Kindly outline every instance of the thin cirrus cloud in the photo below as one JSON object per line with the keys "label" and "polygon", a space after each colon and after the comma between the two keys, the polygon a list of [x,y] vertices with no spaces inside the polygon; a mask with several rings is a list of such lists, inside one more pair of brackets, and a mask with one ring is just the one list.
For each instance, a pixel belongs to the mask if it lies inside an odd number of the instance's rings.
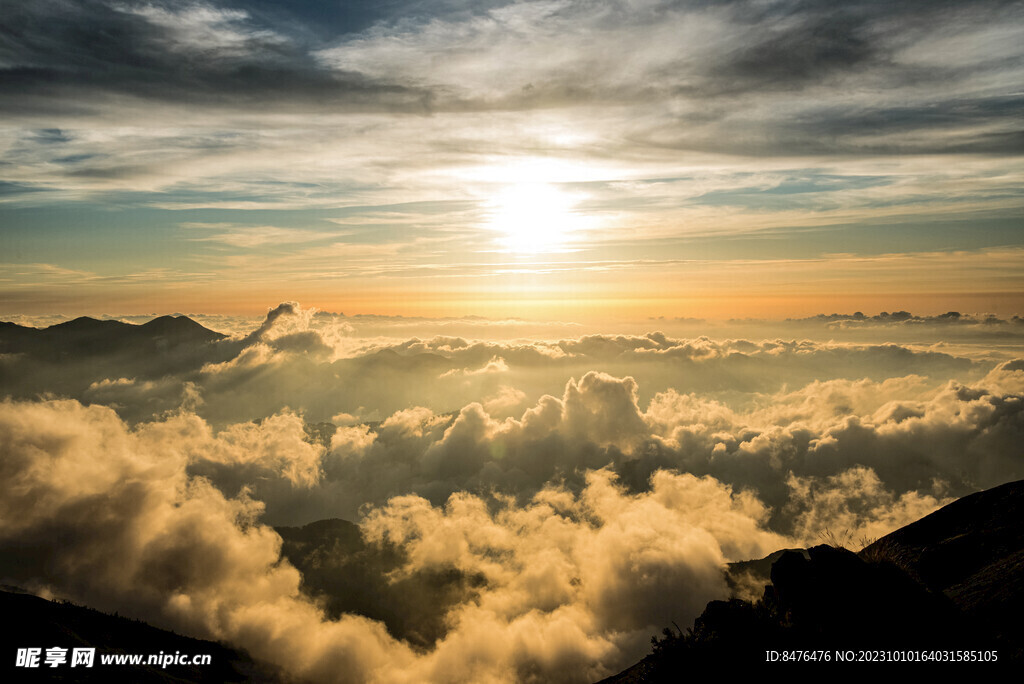
{"label": "thin cirrus cloud", "polygon": [[[220,240],[169,241],[170,228],[186,222],[280,227],[308,237],[336,222],[367,227],[362,242],[405,242],[413,251],[423,240],[459,235],[410,268],[475,262],[474,255],[505,253],[509,262],[567,252],[591,262],[602,258],[595,250],[627,245],[634,257],[622,263],[642,282],[652,258],[717,258],[739,234],[789,240],[816,255],[850,252],[869,255],[1005,248],[1018,243],[1011,226],[1019,211],[1019,44],[1011,38],[1022,20],[1015,2],[909,3],[884,10],[874,2],[808,3],[515,2],[462,5],[447,3],[386,3],[370,8],[311,2],[284,6],[268,2],[90,2],[13,3],[4,14],[2,105],[11,124],[4,133],[3,211],[9,216],[11,252],[36,253],[24,260],[91,272],[108,269],[86,250],[42,258],[39,230],[53,230],[54,209],[65,209],[99,253],[123,250],[124,235],[115,225],[129,223],[160,246],[162,267],[186,273],[227,248],[244,250],[285,237],[225,230]],[[504,235],[492,228],[529,214],[492,215],[509,193],[558,206],[544,239]],[[434,296],[434,309],[500,307],[502,314],[516,313],[508,302],[485,305],[494,291],[522,293],[513,269],[483,269],[473,297]],[[407,289],[383,259],[345,287],[372,309],[373,291]],[[981,290],[1008,292],[1006,269],[988,275]],[[293,295],[335,306],[325,289]],[[620,284],[594,275],[603,299]],[[132,250],[146,271],[158,259],[142,250]],[[228,291],[238,272],[224,278],[225,300],[245,297]],[[921,287],[905,282],[897,291],[916,298]],[[267,293],[244,304],[256,312]],[[558,236],[559,226],[584,226]]]}
{"label": "thin cirrus cloud", "polygon": [[[185,88],[192,98],[242,108],[258,92],[264,107],[287,109],[294,99],[330,109],[377,97],[384,112],[390,98],[413,92],[433,111],[530,108],[531,103],[564,108],[590,101],[632,105],[630,115],[649,108],[647,143],[655,144],[671,118],[658,125],[651,116],[676,116],[697,149],[719,145],[724,152],[747,139],[708,134],[750,122],[731,106],[737,95],[751,96],[760,122],[755,135],[774,127],[776,136],[763,135],[761,150],[792,154],[794,138],[804,138],[807,151],[830,149],[821,133],[830,132],[833,149],[874,136],[880,139],[889,131],[918,131],[898,151],[931,151],[926,133],[935,132],[933,147],[948,149],[953,134],[956,149],[990,151],[1001,135],[1013,141],[1013,98],[999,90],[1016,81],[1016,45],[1005,36],[1019,18],[1012,3],[978,2],[956,12],[944,5],[916,3],[882,11],[872,3],[847,3],[840,13],[827,5],[781,3],[765,9],[742,3],[645,4],[627,7],[618,3],[520,2],[448,14],[440,3],[436,17],[393,5],[395,12],[330,47],[297,30],[301,18],[279,23],[283,36],[267,28],[267,14],[200,3],[184,6],[91,2],[86,8],[65,3],[17,4],[5,20],[18,39],[6,45],[7,69],[19,77],[6,81],[11,94],[33,95],[40,84],[73,86],[80,96],[112,90],[153,102],[176,99]],[[988,48],[960,53],[958,63],[950,65],[944,49],[966,29]],[[100,44],[85,39],[100,26],[123,39]],[[851,107],[851,86],[865,86],[871,99]],[[37,95],[58,108],[62,100],[49,92]],[[44,19],[53,22],[45,35],[33,28]],[[182,51],[196,60],[182,70]],[[160,76],[160,89],[141,80]],[[940,117],[926,115],[926,108],[946,112]],[[25,100],[6,97],[10,107]],[[675,147],[686,139],[664,140]],[[934,84],[942,81],[940,101]],[[742,111],[751,114],[749,98]]]}
{"label": "thin cirrus cloud", "polygon": [[276,226],[236,226],[232,224],[217,223],[213,224],[195,223],[184,223],[181,227],[198,232],[197,236],[186,239],[197,241],[220,243],[229,246],[247,248],[276,245],[286,245],[322,241],[329,241],[349,234],[341,231],[324,233],[316,231],[275,227]]}

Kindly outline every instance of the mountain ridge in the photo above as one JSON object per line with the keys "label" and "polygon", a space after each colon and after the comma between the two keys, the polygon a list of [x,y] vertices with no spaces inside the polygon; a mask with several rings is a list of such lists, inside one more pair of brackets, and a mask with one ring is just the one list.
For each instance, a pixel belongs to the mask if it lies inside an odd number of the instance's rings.
{"label": "mountain ridge", "polygon": [[[197,371],[207,364],[226,361],[237,354],[241,345],[221,333],[210,330],[186,316],[161,316],[139,325],[118,321],[81,317],[43,328],[23,326],[10,322],[0,322],[0,387],[4,396],[16,399],[36,398],[42,386],[47,393],[93,403],[92,388],[106,380],[115,381],[122,378],[131,381],[155,380],[166,376]],[[149,415],[149,407],[141,404],[137,407],[142,415]]]}
{"label": "mountain ridge", "polygon": [[[4,639],[6,648],[0,673],[6,673],[6,681],[130,682],[143,684],[256,682],[262,684],[280,684],[286,680],[276,667],[256,661],[245,651],[216,642],[189,637],[155,627],[144,622],[106,613],[64,601],[52,601],[20,591],[13,587],[2,587],[0,591],[0,610],[8,624],[17,625],[17,630]],[[26,668],[17,666],[15,656],[18,648],[38,648],[42,650],[41,661],[46,649],[56,647],[68,649],[68,660],[74,648],[96,649],[92,668],[77,667],[72,669],[69,663],[55,667]],[[210,655],[209,665],[174,665],[102,666],[101,655],[153,655],[158,653],[172,654],[179,652],[188,656]]]}
{"label": "mountain ridge", "polygon": [[741,662],[754,666],[766,664],[765,650],[865,649],[951,653],[961,650],[981,655],[982,661],[995,652],[999,664],[1024,662],[1024,633],[1018,621],[1024,602],[1024,523],[1016,513],[1024,508],[1024,479],[968,495],[877,540],[856,554],[841,547],[821,545],[808,549],[776,551],[762,559],[732,564],[731,571],[760,570],[770,561],[770,579],[761,598],[753,602],[737,598],[710,602],[688,631],[664,629],[663,638],[652,638],[653,652],[639,662],[597,684],[675,681],[691,668]]}
{"label": "mountain ridge", "polygon": [[139,344],[192,345],[207,343],[225,339],[226,335],[206,328],[187,316],[160,316],[142,324],[134,324],[121,321],[99,319],[84,316],[42,328],[37,328],[0,320],[0,353],[18,353],[41,358],[59,358],[73,351],[80,355],[101,355]]}

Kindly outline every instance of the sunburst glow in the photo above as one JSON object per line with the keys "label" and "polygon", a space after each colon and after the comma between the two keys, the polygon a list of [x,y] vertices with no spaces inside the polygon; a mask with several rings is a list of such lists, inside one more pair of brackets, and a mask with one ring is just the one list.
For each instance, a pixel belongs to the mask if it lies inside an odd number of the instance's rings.
{"label": "sunburst glow", "polygon": [[577,199],[549,183],[518,183],[507,187],[498,194],[491,203],[489,227],[499,234],[498,240],[504,249],[518,253],[536,253],[562,250],[566,248],[572,233],[585,228],[590,221],[576,210]]}

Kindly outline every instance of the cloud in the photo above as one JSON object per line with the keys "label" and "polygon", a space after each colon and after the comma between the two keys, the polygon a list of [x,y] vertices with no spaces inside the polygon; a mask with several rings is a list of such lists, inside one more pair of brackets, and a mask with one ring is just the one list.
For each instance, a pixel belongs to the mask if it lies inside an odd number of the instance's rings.
{"label": "cloud", "polygon": [[[519,289],[523,279],[560,292],[583,274],[597,301],[641,286],[706,301],[696,315],[716,313],[699,288],[679,291],[680,271],[702,273],[686,280],[734,292],[759,279],[779,301],[836,281],[875,282],[890,308],[950,282],[938,275],[950,268],[971,307],[1008,288],[1021,256],[1006,248],[1019,209],[1012,152],[1019,149],[1019,48],[1012,38],[1021,20],[1013,5],[987,1],[956,7],[924,2],[882,12],[876,2],[845,2],[842,11],[820,3],[502,2],[457,7],[450,3],[385,3],[375,8],[320,3],[216,2],[11,2],[0,43],[0,102],[12,123],[0,136],[7,164],[0,188],[15,240],[45,251],[37,236],[56,211],[87,230],[105,255],[132,253],[132,275],[67,254],[46,257],[72,274],[25,273],[1,287],[10,309],[34,310],[92,297],[128,310],[148,309],[157,287],[166,301],[208,301],[208,291],[246,306],[285,286],[292,296],[333,303],[341,292],[362,311],[377,309],[414,279],[430,274],[449,294],[482,275],[486,290],[518,293],[505,302],[465,301],[508,311],[537,305]],[[541,264],[507,263],[486,223],[495,200],[527,182],[549,186],[595,220],[569,251],[551,255]],[[134,249],[108,214],[111,206],[144,234],[170,236],[183,221],[173,210],[193,210],[192,224],[229,224],[187,240],[162,240],[157,249]],[[957,51],[959,30],[976,37],[986,48]],[[901,262],[885,251],[896,231],[907,253]],[[935,165],[935,155],[972,158]]]}
{"label": "cloud", "polygon": [[[280,538],[260,522],[265,508],[277,506],[272,490],[245,486],[228,495],[223,480],[230,473],[240,482],[276,478],[306,496],[325,482],[314,464],[330,462],[324,450],[301,439],[303,422],[291,414],[214,433],[196,416],[183,413],[131,430],[108,409],[67,401],[4,403],[0,408],[0,438],[7,445],[3,476],[16,484],[0,496],[0,539],[3,578],[196,634],[225,639],[314,681],[334,681],[341,666],[353,681],[594,681],[642,655],[652,632],[671,621],[686,624],[712,599],[726,594],[724,562],[755,557],[828,529],[859,534],[880,533],[930,511],[947,499],[917,492],[897,493],[868,468],[854,467],[825,478],[788,476],[789,508],[797,520],[795,539],[767,529],[773,515],[753,491],[734,488],[712,476],[657,470],[642,491],[629,491],[610,467],[588,470],[579,489],[550,481],[522,502],[508,496],[455,492],[437,504],[411,493],[365,509],[361,525],[367,543],[395,547],[403,560],[388,581],[451,572],[474,578],[472,591],[457,593],[444,609],[444,628],[433,643],[415,649],[389,635],[385,624],[347,613],[332,621],[299,592],[300,574],[279,558]],[[399,438],[422,438],[421,426],[433,422],[427,411],[399,415],[389,423]],[[335,434],[334,451],[373,448],[365,426]]]}
{"label": "cloud", "polygon": [[738,46],[722,58],[708,73],[724,92],[780,89],[794,91],[820,84],[830,78],[841,79],[873,66],[883,66],[884,43],[871,33],[872,16],[853,7],[847,12],[823,11],[817,8],[799,15],[783,11],[774,16],[771,10],[747,19],[745,28],[758,27],[758,33],[749,44]]}
{"label": "cloud", "polygon": [[340,667],[365,681],[376,667],[411,659],[411,653],[389,637],[381,625],[355,616],[324,623],[319,608],[299,594],[299,574],[290,565],[279,563],[280,540],[272,530],[255,522],[263,506],[246,495],[228,499],[205,480],[186,475],[186,459],[175,447],[175,435],[131,434],[110,409],[67,402],[15,404],[8,402],[0,406],[0,437],[5,445],[4,477],[18,486],[6,489],[0,500],[0,540],[3,575],[9,580],[87,602],[105,610],[118,610],[193,634],[230,640],[301,675],[329,682]]}
{"label": "cloud", "polygon": [[[914,374],[935,388],[949,377],[973,383],[994,367],[991,350],[974,361],[960,352],[976,353],[991,335],[1008,333],[1015,324],[944,326],[956,329],[964,347],[826,342],[803,339],[721,339],[678,337],[657,331],[638,336],[597,334],[557,340],[489,340],[446,335],[394,339],[420,329],[444,330],[458,324],[479,335],[511,335],[530,328],[530,323],[479,321],[384,320],[319,313],[287,301],[269,312],[262,324],[243,335],[242,323],[224,321],[236,336],[216,343],[170,349],[161,354],[139,354],[128,348],[80,359],[73,353],[49,360],[26,357],[0,359],[7,390],[13,397],[31,397],[43,392],[115,405],[124,417],[135,422],[179,407],[186,383],[203,399],[200,415],[218,425],[271,416],[287,405],[316,424],[344,412],[374,422],[411,406],[426,406],[439,413],[456,412],[471,402],[492,401],[505,387],[524,394],[519,406],[531,405],[544,395],[561,396],[570,378],[582,379],[592,370],[635,379],[637,400],[646,406],[657,393],[672,389],[682,393],[775,393],[787,387],[802,387],[817,380],[866,378],[876,382]],[[815,323],[791,322],[775,326],[774,333],[791,331],[823,334]],[[870,338],[871,330],[857,328],[848,334]],[[115,383],[120,378],[135,379],[136,387]],[[391,334],[386,337],[365,337],[365,332]],[[1013,348],[995,356],[1005,360]],[[141,382],[153,389],[140,394]],[[503,418],[518,415],[506,409]]]}
{"label": "cloud", "polygon": [[187,238],[195,241],[220,243],[225,245],[249,249],[271,245],[288,245],[320,241],[327,242],[344,233],[334,232],[323,232],[311,230],[270,226],[238,226],[231,224],[189,224],[188,229],[218,231],[206,236]]}
{"label": "cloud", "polygon": [[[6,387],[33,393],[0,403],[1,477],[12,485],[0,493],[0,580],[240,645],[302,677],[330,682],[342,667],[355,681],[595,681],[638,659],[660,627],[693,619],[708,600],[725,596],[724,564],[816,540],[827,530],[850,540],[880,536],[963,494],[1024,476],[1018,446],[1024,438],[1024,361],[961,357],[928,344],[863,344],[805,339],[677,337],[666,332],[598,334],[539,340],[408,333],[450,331],[448,321],[345,317],[284,302],[249,330],[176,356],[172,348],[137,358],[127,351],[51,362],[22,355],[0,357]],[[297,525],[340,517],[360,523],[360,548],[327,545],[296,559],[306,577],[281,556],[281,541],[269,525]],[[950,316],[926,321],[900,314],[867,323],[874,330],[961,331],[981,349],[991,325],[1009,330],[1016,322]],[[782,323],[783,330],[832,325],[827,318]],[[344,585],[321,581],[331,568],[351,569]],[[493,321],[459,321],[473,331],[491,330]],[[341,599],[364,593],[379,598],[359,606]],[[49,390],[82,400],[38,396]]]}
{"label": "cloud", "polygon": [[912,491],[896,495],[884,486],[875,472],[869,468],[855,467],[825,478],[790,476],[787,481],[792,493],[787,507],[797,512],[794,536],[807,546],[830,541],[828,535],[850,547],[860,548],[894,530],[916,521],[953,501],[953,497],[944,496],[941,483],[936,482],[936,492],[931,494]]}
{"label": "cloud", "polygon": [[[664,121],[664,129],[675,129],[682,145],[703,149],[734,150],[726,136],[713,136],[712,131],[746,122],[756,126],[756,134],[742,136],[742,147],[747,152],[761,145],[777,150],[770,129],[799,138],[798,128],[770,114],[776,92],[808,93],[807,100],[788,101],[804,113],[816,112],[819,125],[841,131],[837,120],[849,115],[813,100],[825,94],[827,103],[841,89],[848,93],[855,84],[874,96],[874,106],[866,99],[853,111],[882,121],[909,120],[917,130],[962,128],[963,121],[929,121],[922,110],[907,109],[906,102],[889,102],[884,91],[898,90],[921,102],[934,95],[924,87],[935,78],[956,79],[944,87],[963,88],[975,71],[995,68],[995,54],[951,65],[923,46],[945,38],[952,16],[946,7],[916,3],[909,9],[882,12],[870,2],[847,3],[841,11],[813,3],[781,3],[768,7],[751,3],[673,5],[608,2],[595,5],[553,2],[510,4],[470,15],[381,24],[357,37],[347,36],[339,45],[314,53],[323,64],[380,81],[433,90],[440,108],[447,98],[502,108],[662,100],[677,104],[675,117]],[[997,3],[978,3],[956,18],[980,32],[996,34],[999,20],[1018,21]],[[848,119],[844,137],[827,142],[820,136],[788,141],[810,151],[816,144],[836,150],[874,135],[865,117],[855,124]],[[972,120],[1006,121],[997,103],[981,96],[972,110]],[[754,110],[758,121],[751,121],[731,105],[741,95]],[[1002,57],[1014,51],[1008,44],[997,42],[993,50]],[[963,137],[961,145],[985,145],[976,135]],[[655,144],[661,133],[653,128],[646,139]],[[689,105],[681,96],[702,101],[701,109]]]}
{"label": "cloud", "polygon": [[526,399],[525,393],[507,385],[502,385],[495,394],[490,395],[483,400],[483,406],[486,412],[492,416],[501,416],[507,412],[510,412],[522,406]]}
{"label": "cloud", "polygon": [[[1017,75],[1012,27],[1021,21],[1010,3],[978,2],[958,8],[919,2],[884,11],[870,1],[844,3],[842,11],[821,3],[632,3],[514,2],[455,9],[445,3],[385,6],[378,9],[321,7],[314,18],[309,7],[273,8],[262,2],[165,4],[89,2],[15,2],[5,17],[11,37],[4,46],[6,106],[19,111],[102,112],[104,93],[167,104],[187,95],[190,102],[245,111],[255,101],[272,112],[291,112],[296,102],[323,112],[514,112],[578,106],[627,107],[627,138],[653,146],[785,154],[786,148],[807,153],[886,147],[880,141],[899,124],[921,134],[903,138],[903,151],[995,151],[998,141],[1014,141],[1013,107],[1004,94]],[[958,63],[950,64],[946,48],[962,31],[978,37],[985,50],[958,50]],[[99,32],[111,37],[100,44],[88,39]],[[741,112],[734,104],[739,96],[748,104]],[[321,38],[328,24],[339,32]]]}
{"label": "cloud", "polygon": [[766,511],[752,496],[735,493],[713,479],[664,473],[654,478],[650,494],[626,494],[609,471],[592,472],[579,496],[552,484],[523,506],[499,498],[493,510],[484,499],[464,493],[453,495],[441,508],[408,494],[370,511],[362,524],[367,540],[398,544],[407,559],[402,572],[451,567],[485,578],[477,599],[458,603],[447,612],[448,631],[429,652],[419,653],[388,635],[383,624],[350,614],[328,621],[312,601],[299,594],[299,574],[289,563],[279,561],[280,538],[259,521],[263,506],[246,487],[230,497],[191,470],[199,458],[250,477],[254,466],[303,490],[316,485],[311,465],[319,451],[300,440],[301,422],[291,415],[214,434],[199,420],[184,413],[131,431],[109,409],[63,401],[0,404],[0,437],[5,445],[4,478],[15,485],[0,495],[0,558],[5,579],[200,635],[229,640],[301,677],[333,682],[341,671],[352,681],[513,681],[519,678],[587,682],[627,663],[646,647],[646,632],[667,619],[691,619],[707,600],[724,592],[723,564],[726,556],[761,553],[779,540],[761,527]]}
{"label": "cloud", "polygon": [[[758,528],[763,509],[750,497],[736,496],[713,480],[665,474],[656,477],[649,494],[629,496],[618,487],[610,471],[594,471],[579,497],[559,487],[546,488],[524,507],[501,505],[495,513],[479,498],[455,494],[440,509],[417,497],[400,497],[373,511],[363,524],[368,538],[399,542],[409,551],[404,573],[431,567],[453,567],[465,573],[482,575],[487,581],[477,600],[463,604],[450,615],[455,629],[438,646],[438,653],[449,643],[473,653],[484,649],[483,641],[508,644],[503,665],[520,680],[592,680],[599,672],[593,664],[613,655],[616,640],[651,622],[662,622],[672,614],[698,612],[705,596],[722,594],[723,547],[732,553],[752,553],[779,540]],[[528,630],[538,630],[540,638],[527,638]]]}
{"label": "cloud", "polygon": [[[7,94],[20,96],[19,109],[30,103],[53,112],[69,110],[60,100],[75,91],[86,96],[81,107],[87,110],[99,105],[99,95],[111,93],[167,102],[185,94],[208,103],[229,102],[238,97],[249,99],[262,92],[281,102],[288,96],[326,96],[343,104],[346,98],[377,90],[383,98],[399,89],[377,89],[369,84],[335,77],[315,68],[296,39],[260,25],[247,11],[198,2],[181,5],[131,2],[115,3],[93,0],[86,2],[15,3],[5,20],[16,39],[5,44],[6,68],[14,78],[5,80]],[[40,86],[48,80],[59,97],[51,98]],[[110,38],[96,43],[88,38],[100,31]],[[46,23],[48,31],[38,31],[39,22]],[[266,83],[276,84],[269,92]]]}
{"label": "cloud", "polygon": [[245,25],[250,16],[246,11],[230,10],[203,3],[197,2],[173,8],[150,4],[110,3],[110,7],[117,11],[143,18],[151,26],[159,29],[162,35],[155,39],[174,52],[200,55],[217,59],[248,55],[261,51],[283,46],[286,42],[284,38],[264,29],[254,29]]}
{"label": "cloud", "polygon": [[642,404],[638,381],[593,371],[567,381],[560,396],[542,395],[531,402],[521,390],[505,391],[515,404],[470,402],[455,412],[439,412],[423,406],[398,411],[382,421],[361,425],[348,413],[323,459],[325,476],[315,492],[299,493],[288,487],[276,488],[268,513],[274,521],[291,524],[318,517],[354,517],[361,502],[382,504],[390,497],[413,491],[438,506],[457,491],[500,491],[525,501],[553,480],[579,492],[586,472],[611,466],[633,492],[647,489],[649,477],[660,468],[713,476],[724,482],[753,491],[773,508],[772,526],[789,534],[800,524],[786,504],[793,495],[786,479],[833,477],[853,468],[870,468],[897,497],[906,492],[933,493],[936,478],[954,495],[997,484],[1022,474],[1012,446],[1020,430],[1020,371],[1005,363],[972,385],[931,380],[921,376],[898,376],[880,381],[833,379],[812,382],[799,389],[727,395],[717,399],[698,392],[660,391]]}
{"label": "cloud", "polygon": [[[505,373],[509,371],[509,367],[503,358],[495,356],[483,366],[477,369],[455,369],[447,371],[440,376],[441,378],[467,376],[475,376],[501,373]],[[469,345],[464,340],[460,340],[463,346]]]}

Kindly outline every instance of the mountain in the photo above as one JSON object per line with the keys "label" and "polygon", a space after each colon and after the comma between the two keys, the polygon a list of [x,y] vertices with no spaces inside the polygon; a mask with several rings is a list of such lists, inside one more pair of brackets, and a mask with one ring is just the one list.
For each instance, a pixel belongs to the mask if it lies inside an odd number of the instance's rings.
{"label": "mountain", "polygon": [[82,317],[41,329],[22,326],[8,322],[0,322],[0,353],[24,354],[33,358],[53,360],[75,357],[104,355],[130,349],[137,351],[144,349],[154,352],[185,345],[201,345],[220,340],[227,336],[208,329],[185,316],[161,316],[141,325],[136,325],[113,320],[99,320],[88,317]]}
{"label": "mountain", "polygon": [[223,339],[225,335],[210,330],[186,316],[182,315],[173,316],[165,315],[154,319],[137,327],[150,334],[182,338],[187,337],[193,340],[212,341],[219,339]]}
{"label": "mountain", "polygon": [[[16,682],[48,681],[93,682],[182,683],[259,682],[276,684],[285,680],[275,667],[254,661],[247,653],[210,641],[195,639],[153,627],[147,624],[68,603],[56,602],[14,591],[0,591],[0,612],[9,628],[4,640],[4,653],[0,673],[6,672],[3,681]],[[210,655],[210,665],[102,665],[101,658],[105,655],[157,655],[161,654]],[[17,667],[16,654],[19,648],[39,648],[41,668]],[[70,667],[71,654],[74,648],[95,648],[93,668]],[[67,649],[67,663],[52,668],[43,665],[46,649],[54,647]]]}
{"label": "mountain", "polygon": [[1018,619],[1024,606],[1024,523],[1019,512],[1024,509],[1024,481],[1017,481],[965,497],[874,542],[857,554],[842,548],[823,545],[804,550],[783,550],[756,561],[732,564],[729,583],[737,587],[739,574],[759,575],[771,567],[760,600],[711,601],[688,631],[665,629],[662,638],[652,638],[653,652],[635,665],[599,684],[677,681],[701,668],[742,665],[767,666],[766,651],[822,649],[834,658],[837,650],[907,650],[960,652],[967,650],[985,662],[976,665],[995,666],[1024,663],[1024,632]]}
{"label": "mountain", "polygon": [[1020,519],[1024,506],[1024,481],[1017,481],[964,497],[927,516],[876,541],[861,552],[864,558],[887,558],[898,565],[923,586],[948,596],[964,614],[1012,643],[1024,644],[1024,628],[1020,620],[1024,605],[1024,522]]}
{"label": "mountain", "polygon": [[[36,398],[41,392],[92,402],[96,397],[90,392],[107,380],[146,381],[200,370],[206,363],[219,363],[234,357],[240,350],[240,343],[205,327],[185,316],[161,316],[141,325],[83,317],[41,329],[0,321],[0,395],[18,399]],[[138,418],[147,417],[164,406],[157,401],[155,406],[146,401],[132,402],[121,410]]]}

